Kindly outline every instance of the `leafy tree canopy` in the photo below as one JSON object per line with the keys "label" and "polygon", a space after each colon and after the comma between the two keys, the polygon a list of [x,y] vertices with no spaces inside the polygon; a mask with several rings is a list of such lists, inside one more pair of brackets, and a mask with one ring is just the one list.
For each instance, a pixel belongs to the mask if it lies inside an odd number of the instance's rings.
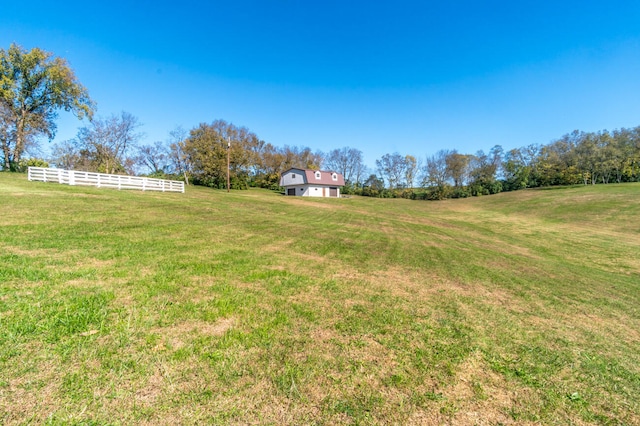
{"label": "leafy tree canopy", "polygon": [[56,129],[55,120],[60,109],[71,112],[80,119],[85,117],[92,118],[95,106],[86,89],[79,82],[74,73],[65,60],[38,48],[34,48],[28,51],[13,43],[8,50],[0,49],[0,144],[3,154],[0,160],[3,169],[16,170],[22,155],[28,147],[36,144],[39,137],[45,136],[50,139],[54,137]]}

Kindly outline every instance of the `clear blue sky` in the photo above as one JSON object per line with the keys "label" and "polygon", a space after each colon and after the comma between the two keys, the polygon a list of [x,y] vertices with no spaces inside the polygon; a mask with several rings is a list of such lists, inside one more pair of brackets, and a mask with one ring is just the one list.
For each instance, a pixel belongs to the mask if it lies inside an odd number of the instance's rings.
{"label": "clear blue sky", "polygon": [[[105,117],[124,110],[138,117],[146,135],[143,144],[165,139],[178,124],[187,129],[219,118],[248,128],[264,140],[277,146],[294,145],[325,151],[349,145],[363,151],[369,167],[385,153],[411,154],[423,158],[445,148],[471,153],[500,144],[506,149],[548,142],[576,129],[589,131],[640,126],[640,1],[403,1],[316,1],[289,0],[181,1],[70,1],[4,2],[0,16],[0,47],[7,48],[13,41],[26,48],[39,47],[67,59],[98,105],[98,115]],[[74,137],[82,122],[62,113],[56,142]]]}

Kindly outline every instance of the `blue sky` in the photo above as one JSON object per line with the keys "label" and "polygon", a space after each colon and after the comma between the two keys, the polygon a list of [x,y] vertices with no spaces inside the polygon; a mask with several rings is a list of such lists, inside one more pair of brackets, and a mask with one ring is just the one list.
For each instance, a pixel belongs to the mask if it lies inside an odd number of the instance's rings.
{"label": "blue sky", "polygon": [[[410,154],[422,158],[441,149],[455,149],[468,154],[500,144],[505,150],[534,143],[545,144],[575,129],[589,131],[640,126],[640,1],[396,1],[392,2],[333,0],[318,2],[291,0],[252,1],[248,0],[198,2],[187,0],[179,2],[125,1],[31,1],[27,7],[14,2],[3,5],[0,20],[0,47],[7,49],[12,41],[28,49],[36,46],[66,58],[97,104],[100,117],[126,111],[140,118],[145,144],[167,139],[170,131],[180,125],[188,130],[201,123],[222,119],[247,128],[275,146],[294,145],[325,151],[346,146],[361,149],[369,166],[386,153]],[[62,112],[55,143],[72,138],[83,123]]]}

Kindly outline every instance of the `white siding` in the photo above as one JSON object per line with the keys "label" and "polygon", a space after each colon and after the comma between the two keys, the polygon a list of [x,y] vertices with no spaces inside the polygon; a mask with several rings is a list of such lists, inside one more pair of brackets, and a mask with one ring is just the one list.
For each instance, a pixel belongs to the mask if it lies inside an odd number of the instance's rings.
{"label": "white siding", "polygon": [[336,188],[336,197],[340,198],[340,187],[332,187],[316,185],[296,185],[294,186],[290,186],[285,189],[285,194],[288,194],[288,189],[295,189],[295,196],[318,197],[330,197],[331,188]]}
{"label": "white siding", "polygon": [[[326,186],[316,185],[304,185],[304,192],[297,191],[296,194],[298,195],[302,194],[302,196],[317,197],[330,197],[330,187]],[[340,198],[340,189],[341,188],[337,187],[337,193],[336,197]]]}
{"label": "white siding", "polygon": [[309,189],[309,196],[314,197],[323,197],[323,187],[315,186],[310,186]]}

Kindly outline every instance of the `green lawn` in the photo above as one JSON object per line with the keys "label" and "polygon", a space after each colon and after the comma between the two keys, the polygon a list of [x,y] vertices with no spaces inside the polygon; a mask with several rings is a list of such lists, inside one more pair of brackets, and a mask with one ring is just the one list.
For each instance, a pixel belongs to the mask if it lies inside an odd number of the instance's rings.
{"label": "green lawn", "polygon": [[186,194],[143,193],[28,182],[25,175],[0,174],[0,424],[558,424],[640,424],[640,184],[607,185],[515,192],[471,199],[428,202],[393,199],[313,199],[281,196],[263,189],[229,193],[188,186]]}

